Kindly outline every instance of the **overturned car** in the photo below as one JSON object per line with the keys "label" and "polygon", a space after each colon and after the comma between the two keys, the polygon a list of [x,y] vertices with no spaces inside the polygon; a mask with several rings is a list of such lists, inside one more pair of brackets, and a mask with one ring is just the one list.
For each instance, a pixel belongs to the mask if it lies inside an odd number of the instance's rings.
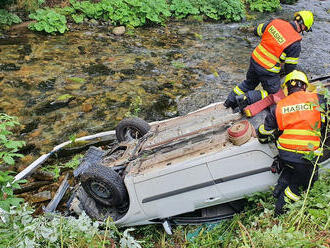
{"label": "overturned car", "polygon": [[216,103],[199,110],[183,116],[149,124],[140,119],[130,119],[121,121],[116,129],[116,135],[119,142],[106,150],[94,147],[88,150],[80,165],[74,172],[74,176],[79,180],[80,184],[69,203],[71,211],[79,212],[82,208],[91,217],[101,220],[111,217],[119,225],[126,226],[156,223],[162,223],[165,227],[172,223],[198,223],[216,221],[232,215],[242,207],[242,199],[246,196],[256,192],[268,190],[276,182],[278,175],[270,172],[270,166],[278,152],[273,144],[260,144],[254,134],[254,130],[264,119],[265,111],[246,121],[240,113],[233,113],[231,109],[225,109],[221,103]]}

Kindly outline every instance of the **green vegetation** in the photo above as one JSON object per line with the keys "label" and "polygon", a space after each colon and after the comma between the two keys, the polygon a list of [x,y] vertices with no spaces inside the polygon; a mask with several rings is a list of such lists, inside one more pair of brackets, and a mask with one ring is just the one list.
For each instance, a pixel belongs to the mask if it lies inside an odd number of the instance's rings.
{"label": "green vegetation", "polygon": [[[19,123],[16,117],[12,117],[7,115],[3,113],[0,113],[0,168],[6,164],[9,165],[14,165],[15,162],[14,157],[24,157],[18,153],[18,148],[21,148],[26,143],[23,141],[18,141],[12,140],[13,133],[9,130],[20,124]],[[9,211],[11,206],[19,206],[22,199],[16,197],[13,192],[13,189],[17,189],[20,188],[19,183],[24,181],[14,182],[13,183],[14,177],[10,175],[13,173],[9,171],[0,171],[0,218],[2,215],[1,211]]]}
{"label": "green vegetation", "polygon": [[280,4],[280,0],[275,0],[271,1],[265,0],[247,0],[248,5],[249,3],[250,8],[252,11],[267,12],[273,12],[281,8]]}
{"label": "green vegetation", "polygon": [[0,194],[0,217],[2,216],[2,212],[1,211],[9,211],[12,206],[17,207],[18,207],[23,200],[23,199],[16,197],[13,192],[13,189],[18,189],[20,188],[19,183],[24,182],[23,180],[17,182],[13,182],[14,178],[14,177],[9,174],[13,174],[13,172],[8,171],[2,172],[4,171],[0,171],[0,190],[1,188]]}
{"label": "green vegetation", "polygon": [[41,170],[48,172],[52,172],[50,173],[54,174],[54,179],[58,179],[63,171],[70,170],[70,169],[73,170],[77,168],[80,163],[80,159],[84,156],[80,154],[76,154],[71,160],[66,163],[58,163],[50,165],[44,166]]}
{"label": "green vegetation", "polygon": [[25,204],[21,205],[23,206],[12,208],[8,211],[2,211],[0,221],[0,247],[9,248],[19,248],[46,247],[52,248],[63,247],[67,248],[70,247],[93,248],[114,247],[118,244],[122,247],[142,248],[139,243],[128,233],[134,229],[128,229],[123,232],[119,232],[115,225],[109,220],[104,224],[98,222],[94,222],[84,213],[77,218],[73,217],[64,217],[56,214],[39,216],[35,218],[32,215],[34,210]]}
{"label": "green vegetation", "polygon": [[66,18],[80,24],[87,19],[91,19],[109,21],[116,25],[125,25],[128,27],[136,27],[154,23],[163,25],[167,19],[171,17],[176,18],[183,18],[189,15],[196,16],[203,16],[212,20],[240,21],[245,15],[245,9],[243,3],[239,0],[223,0],[225,1],[209,0],[205,1],[199,0],[189,0],[181,1],[173,0],[169,1],[165,0],[102,0],[97,2],[70,0],[70,5],[63,8],[45,9],[38,9],[35,13],[29,14],[31,19],[37,20],[37,22],[30,25],[31,30],[42,31],[49,33],[63,33],[68,29],[66,23]]}
{"label": "green vegetation", "polygon": [[2,28],[6,26],[9,26],[15,24],[21,23],[22,21],[16,14],[10,13],[6,10],[4,9],[0,9],[0,28]]}
{"label": "green vegetation", "polygon": [[48,33],[56,33],[54,32],[64,33],[67,29],[68,31],[67,24],[66,26],[67,21],[65,16],[57,13],[54,10],[46,8],[48,9],[39,9],[34,13],[33,13],[28,16],[32,19],[37,20],[37,22],[35,23],[30,24],[29,27],[31,30],[40,31],[44,31]]}
{"label": "green vegetation", "polygon": [[13,165],[15,162],[14,158],[17,157],[23,157],[22,155],[17,153],[19,148],[23,147],[26,143],[23,141],[16,141],[11,139],[13,134],[9,129],[13,128],[17,125],[19,125],[19,122],[18,122],[16,117],[12,117],[7,115],[3,113],[0,113],[0,169],[2,164],[4,164]]}
{"label": "green vegetation", "polygon": [[172,64],[175,68],[180,69],[187,67],[186,66],[183,62],[177,61],[172,61]]}
{"label": "green vegetation", "polygon": [[132,100],[129,107],[129,110],[126,114],[125,112],[125,117],[138,117],[139,113],[140,113],[142,104],[143,104],[142,98],[139,96],[135,96]]}
{"label": "green vegetation", "polygon": [[303,201],[299,201],[288,206],[289,209],[287,213],[279,217],[274,217],[274,205],[275,201],[270,192],[262,193],[258,193],[248,198],[249,204],[243,213],[237,215],[232,219],[221,221],[220,223],[194,226],[178,226],[174,228],[174,234],[171,236],[166,235],[161,226],[150,226],[140,227],[133,233],[137,237],[141,237],[144,248],[161,247],[168,248],[173,247],[192,248],[229,247],[233,248],[238,247],[287,248],[306,247],[326,247],[329,243],[330,205],[329,207],[330,195],[330,170],[323,175],[319,179],[309,193],[307,203],[305,207],[304,215],[299,224],[297,217],[302,209]]}
{"label": "green vegetation", "polygon": [[[225,22],[240,21],[245,17],[246,10],[265,12],[270,12],[275,11],[280,8],[280,0],[274,0],[270,1],[262,0],[225,0],[221,1],[215,0],[138,0],[103,0],[97,1],[85,0],[81,1],[75,0],[69,0],[66,7],[44,8],[39,8],[47,3],[43,0],[30,0],[28,1],[18,1],[17,5],[21,8],[31,11],[36,11],[29,15],[29,18],[37,21],[29,26],[31,30],[40,31],[48,33],[63,33],[68,30],[67,21],[78,23],[78,24],[91,19],[105,21],[110,21],[115,25],[124,25],[128,27],[137,27],[149,24],[159,24],[164,25],[169,18],[175,18],[180,19],[192,16],[201,19],[201,18],[213,20],[224,20]],[[0,24],[9,25],[20,22],[19,17],[4,10],[0,14]],[[291,2],[296,0],[286,0],[286,2]]]}

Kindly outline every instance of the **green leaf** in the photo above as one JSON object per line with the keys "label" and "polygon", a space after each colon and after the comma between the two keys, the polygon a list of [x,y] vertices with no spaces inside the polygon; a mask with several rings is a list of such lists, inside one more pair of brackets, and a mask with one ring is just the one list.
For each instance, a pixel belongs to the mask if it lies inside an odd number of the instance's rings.
{"label": "green leaf", "polygon": [[10,156],[5,155],[2,159],[3,159],[4,162],[10,165],[13,165],[15,163],[14,159]]}

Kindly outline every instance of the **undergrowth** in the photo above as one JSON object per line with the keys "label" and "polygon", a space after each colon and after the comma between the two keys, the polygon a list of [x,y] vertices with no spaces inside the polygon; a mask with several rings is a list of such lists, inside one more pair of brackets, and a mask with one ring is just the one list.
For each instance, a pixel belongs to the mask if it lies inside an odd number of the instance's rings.
{"label": "undergrowth", "polygon": [[65,163],[62,163],[60,162],[44,166],[40,169],[43,171],[49,172],[53,174],[55,179],[57,180],[60,176],[63,171],[69,170],[73,170],[77,168],[81,161],[80,161],[83,156],[82,154],[77,154],[69,161]]}
{"label": "undergrowth", "polygon": [[299,201],[288,206],[289,210],[283,215],[279,217],[274,217],[274,205],[275,201],[270,192],[258,193],[248,198],[249,203],[244,212],[240,214],[235,215],[233,219],[224,220],[216,224],[211,224],[192,226],[178,226],[174,228],[172,236],[166,235],[161,226],[148,226],[140,227],[134,232],[134,236],[139,239],[145,248],[158,247],[166,247],[199,248],[234,247],[277,248],[318,247],[329,247],[330,243],[329,239],[330,235],[329,227],[330,223],[330,170],[322,175],[311,190],[309,194],[302,222],[298,229],[296,221],[297,217],[302,207],[303,201]]}

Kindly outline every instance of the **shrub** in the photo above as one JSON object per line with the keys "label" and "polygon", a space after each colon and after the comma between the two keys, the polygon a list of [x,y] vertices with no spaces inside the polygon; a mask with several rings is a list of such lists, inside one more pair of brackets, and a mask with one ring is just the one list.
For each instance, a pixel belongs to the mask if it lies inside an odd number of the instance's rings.
{"label": "shrub", "polygon": [[270,1],[266,0],[247,0],[247,4],[248,3],[250,8],[252,11],[267,12],[271,12],[276,11],[276,10],[281,8],[280,4],[280,0],[274,0]]}
{"label": "shrub", "polygon": [[82,15],[87,17],[91,19],[100,19],[103,15],[104,12],[101,4],[95,4],[88,1],[82,1],[80,2],[75,0],[71,0],[70,2],[72,6],[72,8]]}
{"label": "shrub", "polygon": [[23,21],[15,14],[10,13],[6,10],[2,9],[0,9],[0,28],[5,26],[9,26],[15,23],[15,24],[20,23]]}
{"label": "shrub", "polygon": [[17,157],[22,157],[22,155],[17,153],[18,152],[18,148],[20,148],[25,145],[25,141],[17,141],[10,139],[13,134],[9,129],[19,124],[16,117],[12,117],[7,115],[3,113],[0,113],[0,166],[1,168],[1,164],[6,164],[13,165],[15,162],[14,158]]}
{"label": "shrub", "polygon": [[117,24],[125,25],[135,27],[144,25],[148,21],[160,24],[164,23],[166,17],[169,17],[171,14],[166,0],[153,0],[155,1],[143,0],[140,1],[136,0],[102,0],[100,3],[105,13],[105,18],[110,20]]}
{"label": "shrub", "polygon": [[200,12],[198,6],[194,5],[193,6],[193,2],[189,0],[173,0],[170,6],[170,10],[174,12],[174,16],[178,18],[183,18],[187,16],[188,15],[198,15]]}
{"label": "shrub", "polygon": [[215,20],[224,19],[230,21],[240,21],[245,15],[245,11],[243,3],[241,1],[233,0],[225,0],[221,1],[215,0],[210,0],[206,1],[200,0],[193,0],[193,1],[199,8],[201,14],[203,14],[208,17]]}
{"label": "shrub", "polygon": [[57,13],[54,10],[46,8],[48,9],[39,9],[34,13],[33,13],[28,16],[32,19],[37,20],[37,22],[35,23],[30,24],[29,27],[31,30],[40,31],[44,31],[48,33],[57,33],[55,32],[64,33],[67,29],[68,31],[67,24],[66,26],[67,21],[65,16]]}
{"label": "shrub", "polygon": [[14,181],[14,177],[10,175],[13,172],[5,171],[6,172],[0,171],[0,190],[1,188],[0,195],[0,218],[3,214],[2,211],[9,211],[12,206],[14,206],[18,207],[23,200],[24,199],[18,198],[13,194],[13,189],[18,189],[20,188],[19,183],[24,181],[22,180],[23,181],[12,182]]}

